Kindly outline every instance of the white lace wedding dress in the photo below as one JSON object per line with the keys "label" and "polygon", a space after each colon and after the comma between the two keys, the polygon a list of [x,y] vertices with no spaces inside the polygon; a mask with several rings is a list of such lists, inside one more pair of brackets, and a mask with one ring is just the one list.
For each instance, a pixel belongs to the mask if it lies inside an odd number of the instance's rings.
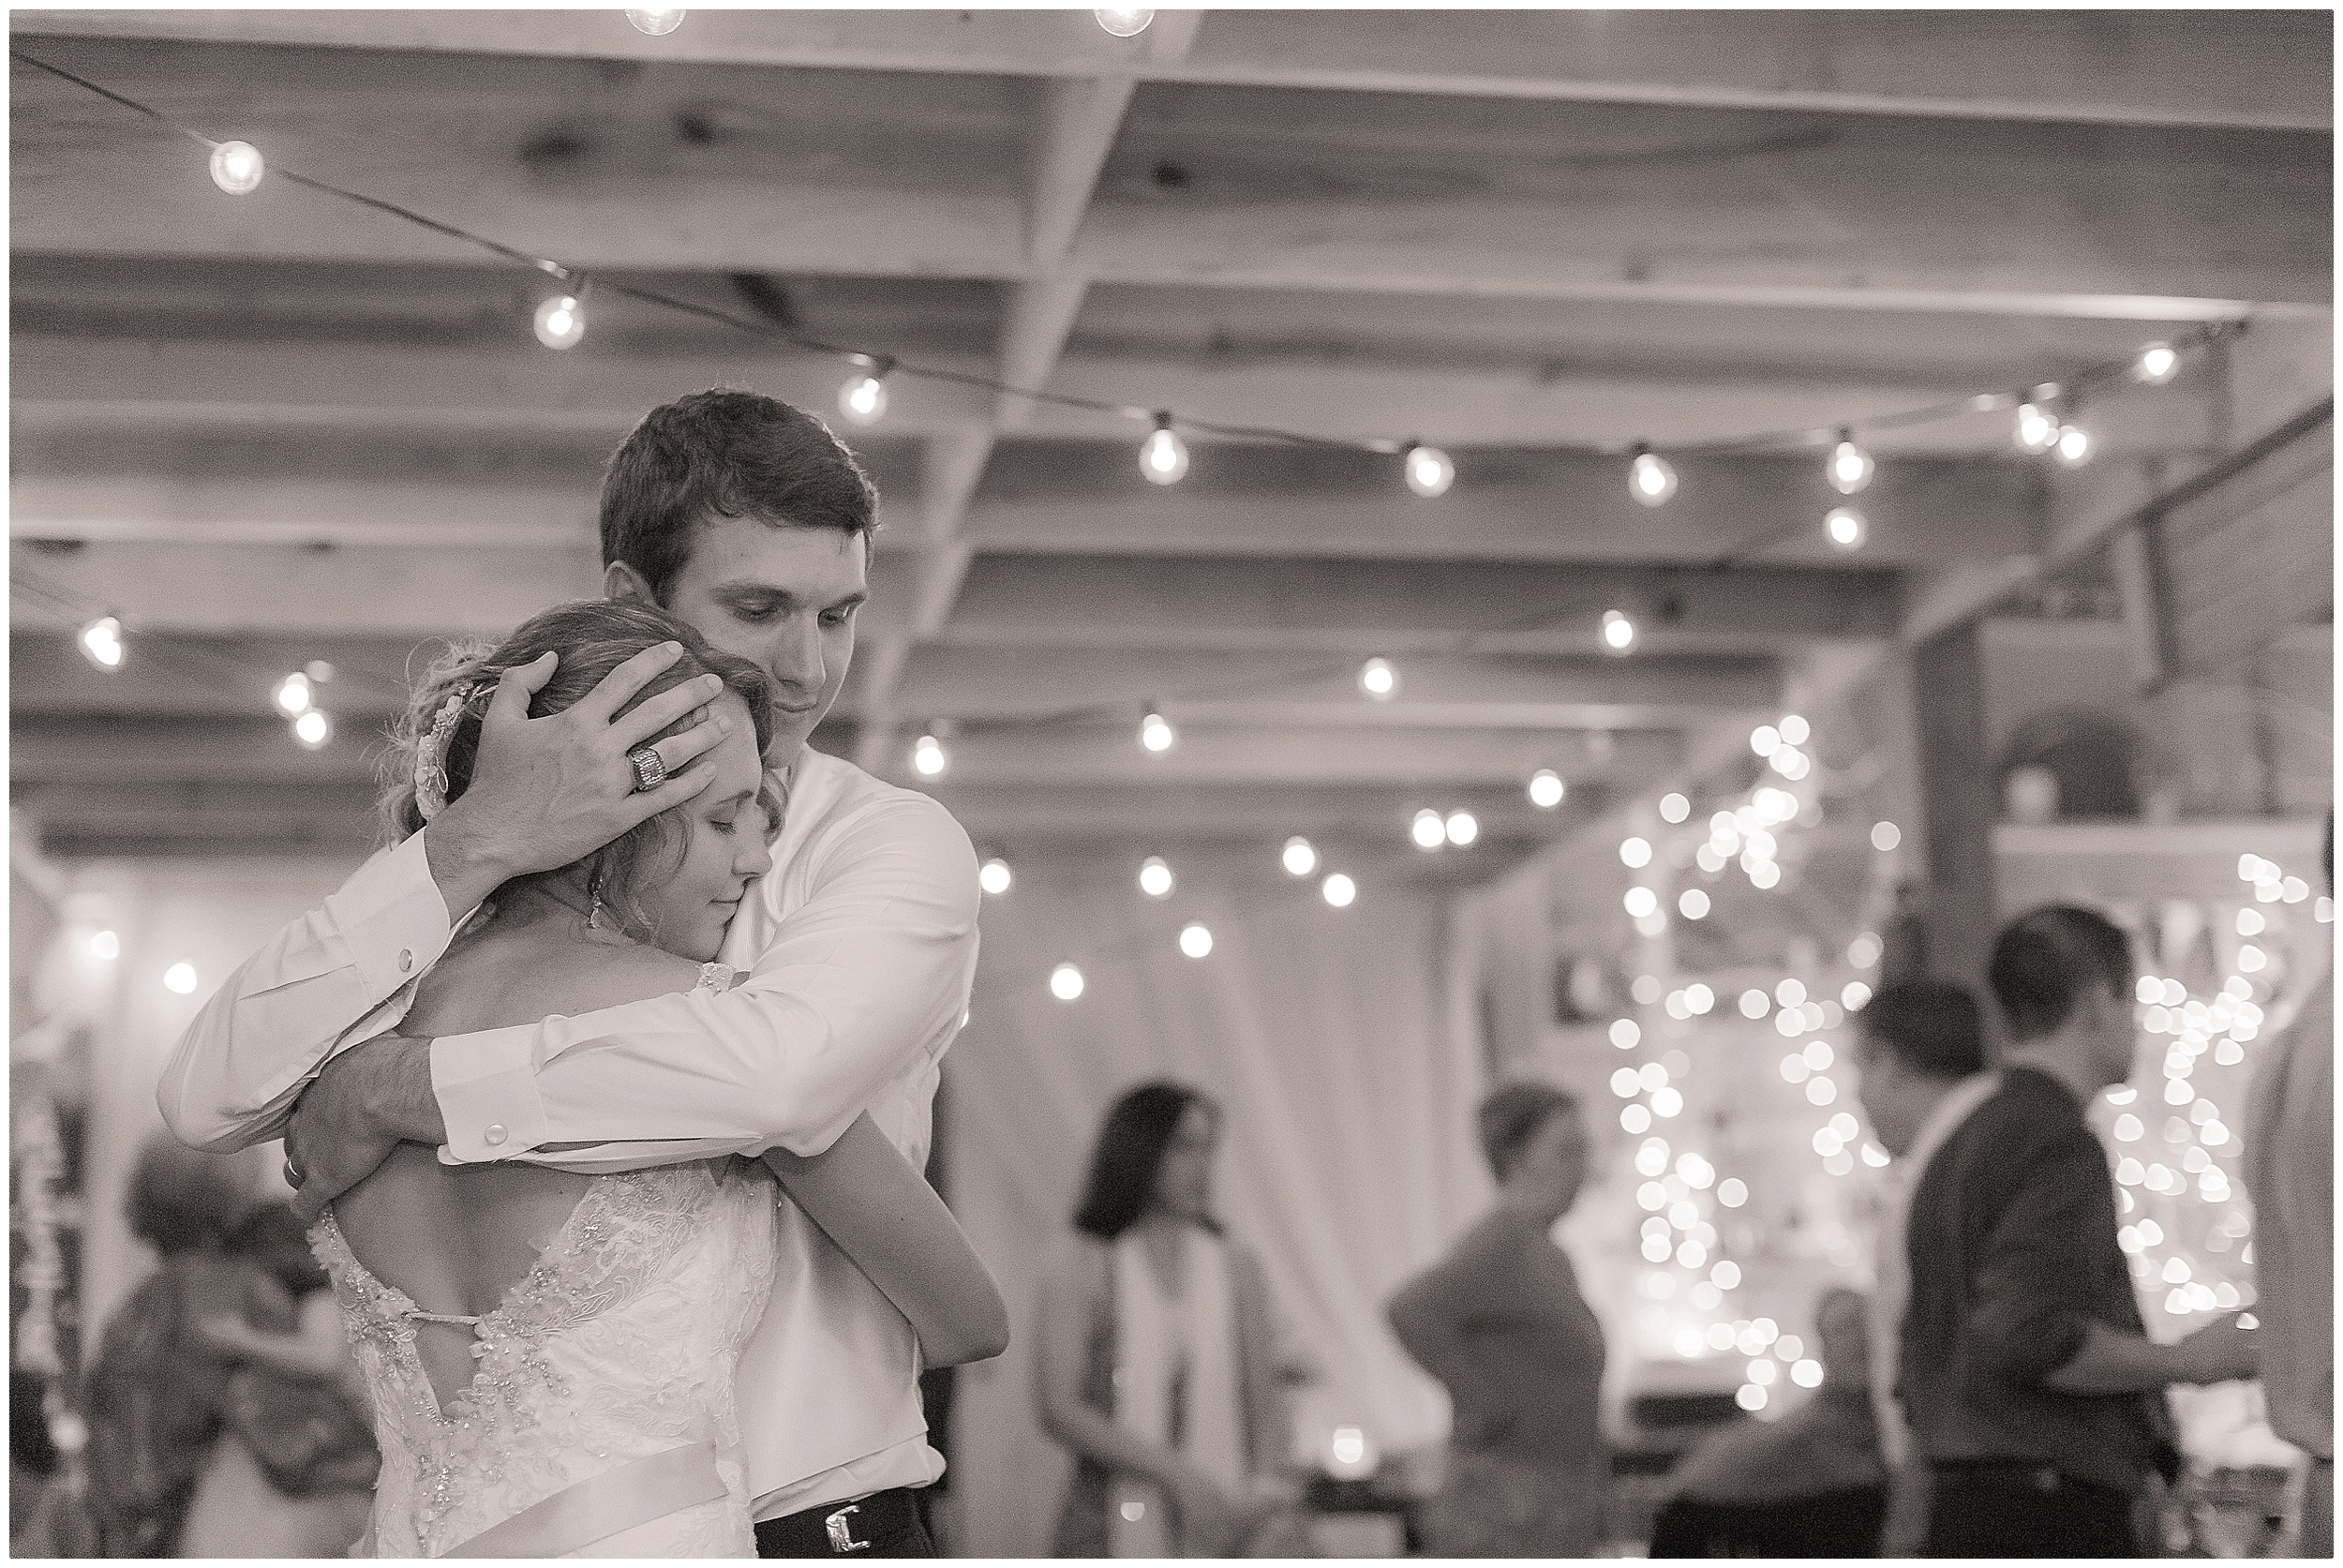
{"label": "white lace wedding dress", "polygon": [[774,1265],[775,1187],[762,1164],[724,1159],[597,1176],[534,1266],[474,1328],[472,1382],[442,1409],[414,1349],[417,1320],[434,1319],[357,1261],[328,1210],[311,1238],[332,1279],[372,1398],[382,1460],[372,1516],[374,1556],[495,1555],[620,1557],[754,1556],[733,1385],[738,1354],[767,1304]]}

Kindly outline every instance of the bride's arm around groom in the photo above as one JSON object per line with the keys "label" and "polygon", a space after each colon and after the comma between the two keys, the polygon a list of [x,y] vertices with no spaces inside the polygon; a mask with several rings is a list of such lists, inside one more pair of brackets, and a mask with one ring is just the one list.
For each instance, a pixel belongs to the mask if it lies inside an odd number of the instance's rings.
{"label": "bride's arm around groom", "polygon": [[[976,860],[963,830],[938,803],[808,752],[794,771],[780,868],[743,903],[740,918],[761,923],[749,977],[729,993],[664,996],[589,1014],[429,1042],[382,1035],[403,1012],[412,981],[439,957],[463,917],[510,876],[567,863],[700,787],[692,760],[715,740],[707,724],[662,743],[674,777],[655,792],[631,793],[625,753],[678,716],[658,698],[608,719],[664,664],[653,654],[608,678],[606,697],[544,719],[527,719],[529,672],[508,678],[493,707],[471,788],[423,831],[358,870],[324,904],[291,922],[224,983],[183,1036],[157,1089],[164,1119],[188,1143],[233,1148],[282,1134],[307,1091],[291,1151],[302,1168],[301,1206],[310,1214],[366,1172],[400,1139],[441,1144],[455,1161],[509,1158],[526,1152],[573,1170],[616,1170],[722,1153],[821,1153],[888,1083],[934,1062],[963,1019],[977,947]],[[887,1110],[925,1117],[924,1097],[888,1097]],[[883,1129],[924,1145],[926,1127]]]}

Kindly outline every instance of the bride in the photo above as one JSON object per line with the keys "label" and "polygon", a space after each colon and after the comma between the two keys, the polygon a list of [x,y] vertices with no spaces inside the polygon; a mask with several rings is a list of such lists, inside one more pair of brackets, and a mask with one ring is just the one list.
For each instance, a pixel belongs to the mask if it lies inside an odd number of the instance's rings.
{"label": "bride", "polygon": [[[932,1367],[996,1355],[1007,1337],[999,1292],[936,1195],[864,1115],[823,1156],[711,1159],[590,1176],[522,1163],[443,1166],[427,1146],[408,1143],[328,1209],[313,1232],[370,1390],[382,1461],[368,1546],[382,1556],[751,1556],[754,1553],[732,1384],[739,1351],[765,1308],[773,1270],[776,1185],[802,1207],[908,1318]],[[733,975],[713,958],[744,892],[770,865],[766,843],[785,806],[761,770],[770,710],[761,671],[713,650],[686,624],[638,604],[594,600],[537,615],[491,653],[437,670],[417,694],[400,733],[386,810],[395,837],[412,833],[464,790],[499,673],[555,651],[558,672],[531,703],[533,717],[567,709],[629,656],[671,640],[686,653],[634,700],[698,679],[726,728],[709,787],[570,866],[509,881],[464,923],[438,965],[402,994],[407,1030],[444,1037],[576,1013],[668,993],[725,990]]]}

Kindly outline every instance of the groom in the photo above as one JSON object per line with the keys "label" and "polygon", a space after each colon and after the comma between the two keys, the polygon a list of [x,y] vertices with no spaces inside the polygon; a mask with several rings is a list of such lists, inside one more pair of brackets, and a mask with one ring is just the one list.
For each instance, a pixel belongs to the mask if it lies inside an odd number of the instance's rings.
{"label": "groom", "polygon": [[[804,744],[843,684],[865,587],[876,495],[856,460],[815,418],[749,392],[709,391],[650,412],[611,458],[600,506],[606,594],[655,602],[769,674],[775,696],[769,769],[783,780],[784,810],[769,873],[736,915],[722,955],[749,977],[725,995],[662,997],[571,1018],[433,1040],[384,1035],[384,1004],[434,963],[466,916],[508,878],[564,865],[704,787],[721,720],[644,745],[679,711],[657,698],[615,722],[610,715],[676,656],[672,646],[636,656],[565,713],[530,720],[526,706],[553,665],[508,673],[492,701],[470,788],[421,831],[366,865],[231,975],[182,1038],[157,1091],[165,1121],[188,1143],[234,1148],[283,1134],[301,1211],[312,1217],[404,1140],[438,1145],[450,1163],[515,1159],[594,1173],[769,1148],[820,1153],[864,1110],[916,1167],[925,1163],[939,1060],[963,1021],[976,960],[977,881],[967,835],[933,799],[880,782]],[[739,1404],[760,1556],[933,1556],[913,1496],[944,1470],[927,1437],[909,1325],[845,1257],[785,1200],[773,1297],[739,1366]]]}

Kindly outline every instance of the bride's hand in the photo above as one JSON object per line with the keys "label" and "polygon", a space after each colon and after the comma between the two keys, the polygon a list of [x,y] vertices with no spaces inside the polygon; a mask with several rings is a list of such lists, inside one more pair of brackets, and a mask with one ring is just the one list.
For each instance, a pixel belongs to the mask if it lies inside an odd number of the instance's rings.
{"label": "bride's hand", "polygon": [[619,717],[615,713],[682,654],[673,641],[637,653],[607,674],[590,694],[564,710],[537,720],[527,717],[530,701],[555,673],[555,653],[503,673],[485,715],[471,779],[464,793],[435,817],[424,836],[433,878],[456,914],[473,906],[507,878],[570,864],[659,813],[696,795],[714,775],[699,759],[724,738],[730,724],[718,714],[654,745],[668,776],[657,788],[638,792],[629,754],[722,692],[721,679],[705,674],[650,697]]}

